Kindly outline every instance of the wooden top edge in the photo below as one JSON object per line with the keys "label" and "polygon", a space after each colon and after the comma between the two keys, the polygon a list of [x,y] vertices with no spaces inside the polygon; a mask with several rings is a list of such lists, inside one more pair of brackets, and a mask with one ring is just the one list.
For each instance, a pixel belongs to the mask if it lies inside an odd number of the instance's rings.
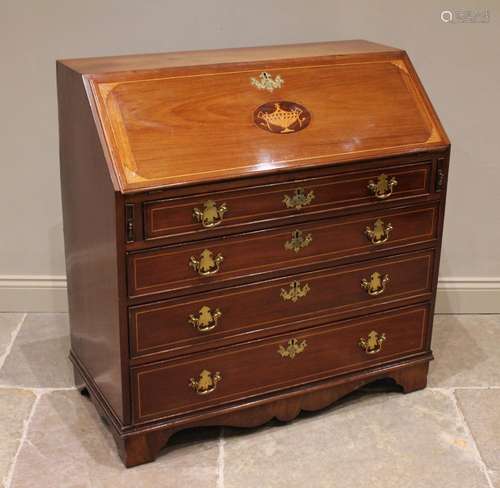
{"label": "wooden top edge", "polygon": [[272,169],[255,172],[250,171],[242,174],[231,172],[226,173],[223,177],[219,175],[208,177],[198,181],[185,181],[181,179],[176,181],[158,180],[154,183],[145,187],[139,183],[118,187],[117,191],[124,195],[133,195],[138,193],[162,191],[186,187],[192,187],[223,182],[228,182],[245,180],[251,180],[260,177],[271,177],[283,175],[289,173],[298,173],[325,168],[333,168],[361,162],[384,161],[395,160],[395,164],[399,158],[407,156],[419,156],[443,154],[450,150],[451,145],[448,141],[426,146],[419,146],[409,151],[407,150],[388,152],[384,154],[370,154],[338,159],[328,162],[315,162],[303,164],[292,168],[285,166],[278,166]]}
{"label": "wooden top edge", "polygon": [[251,62],[282,60],[288,58],[299,58],[333,56],[351,56],[375,53],[390,53],[403,52],[399,49],[365,40],[348,40],[346,41],[337,41],[280,45],[207,50],[183,51],[162,53],[140,54],[58,60],[57,62],[81,74],[100,74],[134,70],[145,70],[215,64]]}

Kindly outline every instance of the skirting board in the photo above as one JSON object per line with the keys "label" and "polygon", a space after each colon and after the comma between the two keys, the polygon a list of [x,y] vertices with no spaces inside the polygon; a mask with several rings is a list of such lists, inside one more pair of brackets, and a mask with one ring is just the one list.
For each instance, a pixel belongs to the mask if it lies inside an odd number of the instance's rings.
{"label": "skirting board", "polygon": [[68,308],[67,302],[66,285],[66,277],[63,275],[0,275],[0,311],[5,312],[66,312]]}
{"label": "skirting board", "polygon": [[436,313],[449,314],[500,314],[500,277],[481,277],[459,278],[448,278],[444,277],[439,279],[437,292],[436,307]]}
{"label": "skirting board", "polygon": [[[65,276],[30,275],[0,275],[0,312],[67,312],[66,280]],[[496,278],[449,278],[445,277],[439,280],[437,295],[436,313],[447,314],[451,313],[462,314],[500,314],[500,277]]]}

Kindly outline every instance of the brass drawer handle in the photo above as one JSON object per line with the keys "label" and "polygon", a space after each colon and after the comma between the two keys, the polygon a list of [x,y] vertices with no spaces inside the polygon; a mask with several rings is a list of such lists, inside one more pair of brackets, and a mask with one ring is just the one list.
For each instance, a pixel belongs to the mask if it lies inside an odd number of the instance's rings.
{"label": "brass drawer handle", "polygon": [[194,314],[190,314],[188,321],[190,324],[200,332],[207,332],[213,330],[217,325],[218,320],[222,315],[222,313],[218,307],[212,314],[211,308],[208,306],[202,306],[199,311],[196,318]]}
{"label": "brass drawer handle", "polygon": [[224,259],[219,252],[214,259],[213,254],[210,250],[206,249],[200,254],[200,258],[198,259],[193,256],[190,257],[189,265],[201,276],[208,276],[216,274],[220,270],[220,266]]}
{"label": "brass drawer handle", "polygon": [[306,340],[302,340],[300,343],[298,339],[294,338],[289,340],[286,349],[284,346],[280,345],[277,351],[282,358],[287,358],[294,359],[296,355],[302,353],[307,346]]}
{"label": "brass drawer handle", "polygon": [[293,250],[296,254],[303,248],[307,247],[312,241],[312,236],[310,233],[304,236],[303,232],[299,230],[295,230],[292,234],[291,240],[285,242],[284,246],[285,250]]}
{"label": "brass drawer handle", "polygon": [[368,335],[368,339],[360,338],[358,342],[358,346],[367,354],[376,354],[382,350],[382,346],[386,338],[385,333],[380,334],[375,331],[371,331]]}
{"label": "brass drawer handle", "polygon": [[221,204],[218,208],[215,201],[211,200],[206,200],[208,201],[203,202],[203,210],[196,208],[193,209],[193,219],[197,222],[201,223],[203,228],[212,228],[217,226],[222,223],[224,215],[228,210],[228,207],[226,203]]}
{"label": "brass drawer handle", "polygon": [[380,199],[384,199],[388,198],[392,195],[394,187],[398,185],[397,179],[393,176],[389,181],[387,175],[381,174],[377,179],[377,184],[374,180],[370,180],[367,188],[373,193],[376,198]]}
{"label": "brass drawer handle", "polygon": [[314,200],[315,196],[313,189],[306,194],[304,188],[300,187],[295,190],[293,196],[291,197],[285,194],[283,200],[284,205],[285,204],[286,208],[293,208],[299,210],[308,205]]}
{"label": "brass drawer handle", "polygon": [[204,395],[212,393],[216,388],[217,384],[223,379],[219,371],[214,374],[205,369],[199,374],[199,379],[197,380],[194,378],[190,378],[189,385],[198,395]]}
{"label": "brass drawer handle", "polygon": [[378,272],[373,272],[370,277],[370,282],[364,277],[361,282],[361,287],[366,290],[368,294],[372,296],[376,296],[380,295],[385,291],[387,283],[391,280],[388,274],[382,275]]}
{"label": "brass drawer handle", "polygon": [[300,281],[294,281],[289,284],[289,290],[286,290],[282,287],[280,295],[284,301],[288,301],[297,302],[301,298],[306,296],[310,290],[309,284],[305,283],[304,286],[301,286]]}
{"label": "brass drawer handle", "polygon": [[386,226],[381,219],[377,219],[373,225],[373,230],[368,225],[365,230],[365,234],[371,242],[371,243],[375,245],[379,245],[385,243],[389,238],[390,233],[393,229],[392,223],[388,223]]}

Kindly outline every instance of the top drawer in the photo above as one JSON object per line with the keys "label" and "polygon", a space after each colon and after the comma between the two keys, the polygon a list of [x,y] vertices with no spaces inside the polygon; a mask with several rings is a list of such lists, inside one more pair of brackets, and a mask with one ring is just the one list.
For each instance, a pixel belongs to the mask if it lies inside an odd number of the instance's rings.
{"label": "top drawer", "polygon": [[181,236],[191,239],[206,238],[216,229],[227,231],[234,229],[241,231],[242,226],[265,221],[270,224],[276,220],[335,209],[362,206],[372,206],[374,202],[389,201],[399,201],[412,197],[422,196],[429,193],[432,165],[431,160],[417,164],[377,168],[322,177],[312,178],[289,182],[210,194],[148,202],[144,203],[144,239]]}

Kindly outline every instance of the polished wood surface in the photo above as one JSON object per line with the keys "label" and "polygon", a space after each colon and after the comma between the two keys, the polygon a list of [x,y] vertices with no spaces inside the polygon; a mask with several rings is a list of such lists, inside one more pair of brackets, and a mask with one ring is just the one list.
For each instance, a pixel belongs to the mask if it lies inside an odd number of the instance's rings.
{"label": "polished wood surface", "polygon": [[[185,353],[186,347],[212,348],[212,339],[221,339],[238,334],[241,339],[264,329],[272,330],[280,326],[296,329],[310,325],[310,320],[319,321],[329,319],[340,313],[352,313],[356,310],[370,311],[398,305],[404,300],[418,296],[422,300],[430,298],[433,263],[432,251],[418,254],[402,255],[395,258],[365,262],[364,266],[354,265],[314,272],[294,275],[292,281],[290,277],[239,287],[230,291],[190,295],[189,300],[181,299],[131,308],[131,356],[149,355],[167,349]],[[209,306],[211,311],[220,310],[221,316],[213,330],[201,333],[188,322],[189,316],[198,313],[203,306]],[[361,280],[376,271],[389,275],[391,280],[385,292],[375,297],[369,295],[361,287]],[[310,293],[294,302],[283,300],[281,292],[288,289],[293,280],[298,280],[303,285],[309,285]]]}
{"label": "polished wood surface", "polygon": [[[342,208],[371,208],[379,201],[368,189],[369,182],[377,179],[380,175],[385,174],[386,167],[377,167],[372,169],[294,181],[281,184],[269,185],[237,191],[208,194],[202,197],[190,197],[147,202],[144,207],[145,239],[167,236],[181,236],[186,239],[209,237],[216,231],[231,230],[241,230],[246,225],[265,220],[268,228],[275,221],[286,218],[319,213]],[[384,203],[406,200],[411,197],[418,198],[430,193],[432,169],[432,161],[428,160],[411,166],[391,166],[389,177],[395,177],[398,183],[390,197]],[[203,209],[203,204],[208,200],[215,201],[216,207],[226,203],[227,209],[220,224],[212,228],[205,228],[193,218],[193,208]],[[298,189],[302,189],[306,195],[313,193],[312,201],[298,208],[289,208],[284,201],[286,195],[292,199]]]}
{"label": "polished wood surface", "polygon": [[[423,151],[448,147],[448,141],[404,52],[394,51],[389,54],[366,53],[347,57],[305,58],[302,65],[287,62],[247,63],[243,60],[236,65],[214,65],[207,70],[207,66],[157,69],[153,75],[148,72],[131,72],[126,75],[100,74],[85,77],[92,95],[96,114],[102,125],[103,141],[109,148],[109,157],[123,192],[225,178],[276,172],[281,170]],[[281,100],[297,104],[305,108],[311,119],[307,129],[284,135],[258,130],[253,114],[258,107]],[[284,84],[271,93],[251,85],[251,79],[257,79],[262,72],[285,79]]]}
{"label": "polished wood surface", "polygon": [[285,59],[291,62],[305,58],[316,58],[336,56],[349,57],[370,54],[377,54],[401,52],[399,49],[364,40],[347,40],[331,42],[307,43],[287,45],[253,47],[233,48],[193,51],[100,57],[62,60],[62,62],[71,69],[82,74],[98,74],[152,70],[153,71],[164,68],[184,67],[246,62],[245,63],[279,61]]}
{"label": "polished wood surface", "polygon": [[[132,373],[134,417],[138,422],[170,416],[180,410],[189,411],[206,408],[222,401],[226,402],[296,385],[308,381],[314,381],[347,371],[366,368],[384,361],[389,361],[421,352],[424,348],[428,306],[420,306],[414,309],[389,313],[375,318],[365,318],[333,326],[329,324],[306,331],[296,332],[275,337],[271,340],[250,343],[217,353],[193,357],[183,361],[179,360],[134,368]],[[204,370],[220,373],[222,378],[214,391],[206,395],[199,395],[189,387],[190,377],[197,377]],[[374,330],[387,337],[380,352],[367,355],[358,345],[359,339],[367,336]],[[295,337],[299,343],[306,341],[305,349],[293,358],[281,356],[278,351],[280,346],[287,347],[288,341]]]}
{"label": "polished wood surface", "polygon": [[123,280],[120,275],[124,270],[124,263],[118,257],[124,246],[121,226],[122,197],[113,191],[113,183],[108,172],[81,79],[78,75],[58,64],[57,79],[58,83],[61,180],[69,312],[71,323],[71,348],[85,364],[113,413],[124,423],[128,421],[128,370],[124,368],[122,358],[128,354],[123,341],[122,314],[125,310],[120,303],[120,296],[123,292]]}
{"label": "polished wood surface", "polygon": [[[360,214],[350,218],[317,221],[295,226],[289,226],[225,238],[211,239],[192,245],[166,247],[158,250],[128,254],[129,296],[133,297],[170,291],[180,292],[187,288],[193,293],[200,287],[205,290],[226,285],[243,276],[256,280],[276,274],[277,270],[282,274],[299,271],[306,266],[316,264],[324,266],[335,260],[368,258],[382,251],[399,247],[403,251],[411,244],[432,242],[436,237],[437,225],[437,208],[431,207],[416,209],[410,209]],[[215,257],[219,254],[224,258],[215,275],[202,277],[190,264],[191,257],[202,260],[207,250]],[[366,233],[367,227],[372,229],[379,218],[384,220],[386,226],[390,224],[392,228],[385,243],[374,245]],[[291,249],[298,231],[302,241],[307,240],[304,247]]]}
{"label": "polished wood surface", "polygon": [[[242,401],[235,404],[228,404],[198,412],[194,415],[181,416],[162,420],[160,425],[146,423],[129,431],[123,430],[112,423],[109,426],[117,444],[120,456],[127,468],[154,461],[174,432],[191,427],[210,426],[225,426],[250,428],[260,426],[275,418],[284,422],[294,420],[301,411],[314,411],[322,409],[350,393],[371,382],[382,379],[390,379],[400,386],[405,394],[425,388],[427,383],[428,365],[433,356],[427,353],[400,361],[380,365],[367,370],[338,375],[332,378],[302,385],[277,392],[272,395],[262,395],[249,402]],[[95,406],[103,417],[109,418],[110,414],[89,378],[85,378],[87,386],[81,391],[85,396],[88,391]],[[84,372],[76,366],[77,374]]]}
{"label": "polished wood surface", "polygon": [[438,277],[449,162],[449,142],[405,51],[360,41],[217,51],[70,60],[58,63],[58,82],[64,222],[71,328],[71,353],[77,385],[89,394],[114,436],[125,465],[132,466],[153,460],[173,432],[187,427],[213,425],[257,426],[272,418],[291,420],[302,410],[318,410],[374,379],[391,378],[408,392],[425,387],[431,352],[432,321]]}

